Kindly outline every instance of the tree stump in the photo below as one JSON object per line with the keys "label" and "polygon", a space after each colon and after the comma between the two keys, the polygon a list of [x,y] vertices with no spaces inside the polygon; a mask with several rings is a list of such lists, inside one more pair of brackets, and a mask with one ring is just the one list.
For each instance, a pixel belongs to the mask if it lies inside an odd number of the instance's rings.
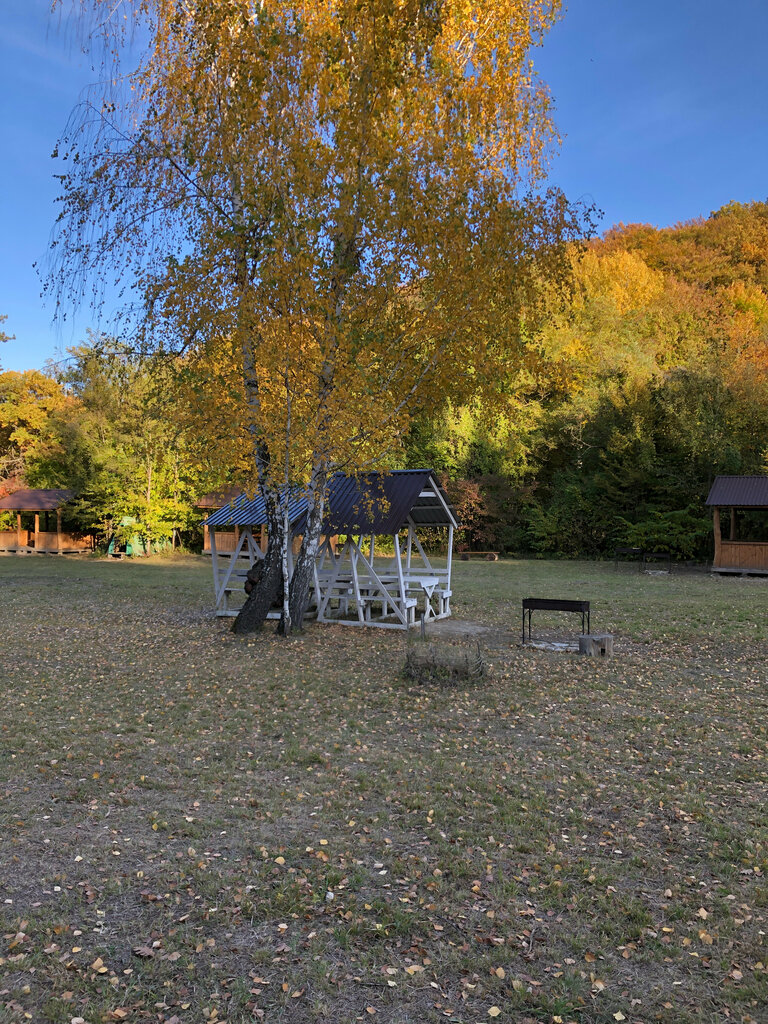
{"label": "tree stump", "polygon": [[613,634],[586,634],[579,636],[579,653],[593,657],[605,657],[609,658],[613,656]]}

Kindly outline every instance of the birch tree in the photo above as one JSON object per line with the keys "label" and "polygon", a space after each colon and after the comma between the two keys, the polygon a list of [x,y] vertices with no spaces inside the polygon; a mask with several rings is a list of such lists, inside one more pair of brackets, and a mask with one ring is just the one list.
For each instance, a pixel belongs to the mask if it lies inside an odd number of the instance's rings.
{"label": "birch tree", "polygon": [[216,400],[230,402],[249,446],[254,482],[266,496],[270,540],[260,579],[235,627],[250,630],[262,622],[284,576],[289,535],[281,502],[292,489],[301,488],[308,501],[307,524],[292,579],[285,578],[284,633],[302,622],[324,512],[327,479],[339,467],[353,472],[379,464],[396,448],[414,410],[426,408],[449,387],[458,401],[494,381],[516,357],[524,319],[534,319],[542,284],[564,274],[563,241],[579,230],[578,218],[560,193],[539,190],[547,154],[556,143],[549,94],[534,72],[531,54],[558,15],[559,0],[111,0],[80,0],[73,5],[93,41],[101,40],[107,88],[86,101],[72,119],[59,150],[65,166],[52,284],[60,299],[84,297],[111,276],[136,289],[144,330],[152,342],[236,365],[238,382]]}

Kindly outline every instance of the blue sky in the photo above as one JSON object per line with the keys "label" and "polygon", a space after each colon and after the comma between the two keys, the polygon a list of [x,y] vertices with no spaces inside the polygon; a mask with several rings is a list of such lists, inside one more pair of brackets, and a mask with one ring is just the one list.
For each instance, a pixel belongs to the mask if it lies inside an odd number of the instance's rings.
{"label": "blue sky", "polygon": [[[552,162],[550,178],[572,198],[594,202],[604,213],[601,229],[616,223],[648,222],[662,226],[708,214],[730,200],[768,200],[768,60],[764,57],[768,30],[768,0],[575,0],[535,56],[541,74],[554,94],[563,146]],[[62,329],[51,325],[53,308],[43,306],[34,262],[45,259],[55,215],[55,167],[49,156],[74,104],[95,75],[71,36],[48,17],[49,0],[2,0],[0,19],[0,126],[3,145],[0,160],[0,314],[9,314],[4,329],[17,339],[0,347],[0,366],[7,370],[37,367],[83,337],[94,318],[84,309]]]}

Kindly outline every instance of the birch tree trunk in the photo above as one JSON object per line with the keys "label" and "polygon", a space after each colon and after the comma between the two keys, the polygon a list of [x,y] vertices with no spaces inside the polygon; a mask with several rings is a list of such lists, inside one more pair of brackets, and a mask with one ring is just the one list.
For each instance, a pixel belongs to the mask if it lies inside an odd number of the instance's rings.
{"label": "birch tree trunk", "polygon": [[282,536],[282,520],[275,495],[267,498],[268,542],[264,559],[257,561],[248,574],[247,579],[252,586],[246,601],[232,624],[232,632],[239,634],[246,634],[260,630],[274,604],[279,600],[283,575],[282,565],[284,542]]}
{"label": "birch tree trunk", "polygon": [[249,572],[247,578],[252,586],[247,599],[233,623],[232,632],[243,634],[258,631],[266,620],[267,616],[280,594],[283,577],[283,549],[288,540],[284,534],[279,498],[276,492],[266,485],[269,453],[257,427],[260,404],[260,394],[253,345],[254,339],[249,335],[244,338],[242,346],[243,372],[243,381],[248,407],[252,414],[248,427],[252,443],[257,480],[265,500],[268,536],[267,549],[264,559],[256,563]]}
{"label": "birch tree trunk", "polygon": [[296,560],[290,586],[290,614],[294,628],[299,630],[303,628],[303,621],[309,603],[310,593],[314,575],[314,568],[325,509],[325,489],[327,481],[327,470],[323,464],[315,467],[309,487],[307,518],[302,544]]}

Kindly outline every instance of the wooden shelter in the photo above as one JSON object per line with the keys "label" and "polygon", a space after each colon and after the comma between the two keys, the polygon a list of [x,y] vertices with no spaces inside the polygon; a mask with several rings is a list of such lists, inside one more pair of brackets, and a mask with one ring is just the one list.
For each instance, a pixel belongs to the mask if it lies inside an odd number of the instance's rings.
{"label": "wooden shelter", "polygon": [[[455,514],[431,470],[406,470],[352,477],[336,473],[329,483],[327,511],[316,561],[309,613],[315,615],[318,621],[406,629],[419,623],[450,616],[451,558],[454,531],[458,525]],[[244,494],[207,518],[210,538],[217,615],[236,615],[238,609],[230,607],[230,598],[240,587],[248,569],[240,569],[239,557],[247,557],[250,566],[264,554],[253,533],[267,523],[263,497],[257,494],[252,500]],[[447,529],[447,556],[445,568],[433,566],[418,535],[426,529]],[[289,515],[294,541],[302,534],[307,510],[306,499],[298,493],[290,498]],[[237,525],[241,532],[235,551],[223,555],[218,550],[218,530]],[[379,558],[376,552],[376,539],[391,538],[391,551]],[[340,535],[345,538],[339,551],[333,541]],[[292,573],[293,545],[289,549],[289,568]]]}
{"label": "wooden shelter", "polygon": [[[724,573],[743,573],[768,574],[768,541],[742,540],[738,538],[737,511],[768,511],[768,476],[717,476],[705,503],[713,509],[714,549],[713,571]],[[721,514],[722,509],[728,509],[728,538],[723,537]],[[768,516],[766,522],[766,534],[768,537]]]}
{"label": "wooden shelter", "polygon": [[[198,500],[195,507],[209,515],[213,512],[218,510],[240,496],[242,492],[241,488],[230,487],[204,495]],[[232,552],[237,548],[240,537],[240,528],[234,524],[230,530],[220,528],[217,532],[216,545],[219,553]],[[211,549],[209,528],[206,519],[203,523],[203,554],[211,554]],[[262,550],[266,550],[266,534],[264,530],[259,540]]]}
{"label": "wooden shelter", "polygon": [[[74,492],[64,489],[20,489],[0,500],[0,511],[16,512],[16,529],[0,531],[0,552],[28,554],[70,554],[94,550],[93,536],[62,531],[62,507],[74,497]],[[34,530],[23,526],[22,515],[27,517],[34,514]],[[56,515],[56,532],[50,529],[52,513]],[[41,514],[43,518],[43,530],[39,529]]]}

